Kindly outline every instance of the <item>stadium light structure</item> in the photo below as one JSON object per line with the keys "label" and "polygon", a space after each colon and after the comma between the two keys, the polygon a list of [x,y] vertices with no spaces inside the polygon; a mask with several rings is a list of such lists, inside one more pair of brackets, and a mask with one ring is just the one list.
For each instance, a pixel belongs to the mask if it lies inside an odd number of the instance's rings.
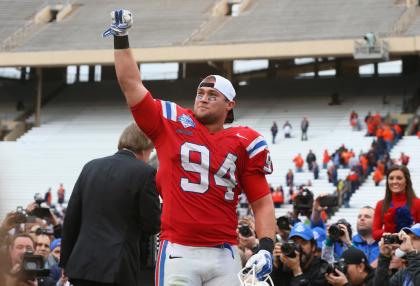
{"label": "stadium light structure", "polygon": [[354,59],[365,59],[382,60],[389,61],[389,46],[386,41],[379,38],[373,33],[367,33],[362,40],[355,40],[354,45],[353,53]]}

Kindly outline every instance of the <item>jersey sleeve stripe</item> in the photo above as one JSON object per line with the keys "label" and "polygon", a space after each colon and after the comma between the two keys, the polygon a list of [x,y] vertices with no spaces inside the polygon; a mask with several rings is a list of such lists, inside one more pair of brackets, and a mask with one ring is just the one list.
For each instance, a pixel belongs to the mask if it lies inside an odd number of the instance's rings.
{"label": "jersey sleeve stripe", "polygon": [[256,138],[246,149],[250,159],[251,158],[255,156],[262,151],[268,147],[268,145],[266,141],[261,136],[257,138]]}
{"label": "jersey sleeve stripe", "polygon": [[177,104],[167,101],[161,101],[162,106],[162,110],[164,118],[174,121],[176,121],[177,116],[176,105]]}

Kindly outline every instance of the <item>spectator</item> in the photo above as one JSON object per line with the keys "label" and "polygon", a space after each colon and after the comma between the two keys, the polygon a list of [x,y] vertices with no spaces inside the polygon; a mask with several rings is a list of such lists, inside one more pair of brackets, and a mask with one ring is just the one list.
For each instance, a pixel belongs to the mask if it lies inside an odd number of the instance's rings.
{"label": "spectator", "polygon": [[323,227],[314,227],[312,230],[314,237],[314,238],[316,241],[316,250],[314,254],[317,257],[321,257],[322,253],[322,249],[326,239],[326,233]]}
{"label": "spectator", "polygon": [[311,172],[313,169],[312,163],[316,161],[316,157],[314,153],[313,154],[312,150],[309,150],[309,152],[306,158],[306,160],[308,167],[308,168]]}
{"label": "spectator", "polygon": [[404,154],[404,152],[401,152],[400,159],[399,159],[402,165],[407,166],[409,162],[410,158],[408,155]]}
{"label": "spectator", "polygon": [[[322,252],[322,258],[327,261],[330,262],[338,261],[343,252],[347,249],[352,246],[352,239],[351,241],[352,233],[351,226],[346,220],[342,218],[337,221],[334,225],[334,230],[340,232],[333,232],[331,225],[327,230],[327,238],[324,245]],[[312,225],[317,225],[315,220]]]}
{"label": "spectator", "polygon": [[272,124],[270,131],[271,129],[272,137],[272,143],[275,144],[276,134],[277,136],[278,131],[278,127],[276,122],[274,120],[273,122],[273,126]]}
{"label": "spectator", "polygon": [[293,159],[294,164],[295,162],[296,171],[299,172],[303,172],[303,167],[304,161],[300,153]]}
{"label": "spectator", "polygon": [[353,110],[350,115],[350,124],[352,127],[353,131],[359,130],[358,129],[358,114]]}
{"label": "spectator", "polygon": [[275,209],[276,208],[280,208],[284,201],[284,198],[282,193],[281,193],[279,188],[275,188],[277,189],[273,192],[272,197]]}
{"label": "spectator", "polygon": [[323,159],[323,169],[327,169],[329,161],[331,160],[331,158],[329,154],[327,149],[324,150]]}
{"label": "spectator", "polygon": [[[402,240],[402,244],[384,244],[384,238],[381,239],[380,246],[380,253],[377,270],[374,281],[374,286],[386,286],[390,285],[395,286],[405,286],[409,285],[415,286],[420,285],[420,224],[417,223],[410,228],[406,227],[398,234],[399,239]],[[401,269],[393,275],[391,277],[389,271],[392,253],[394,248],[397,248],[395,252],[399,256],[405,256],[407,260],[407,267]],[[385,235],[389,233],[384,233]]]}
{"label": "spectator", "polygon": [[313,172],[314,176],[314,180],[320,179],[319,178],[319,167],[316,161],[315,160],[312,164]]}
{"label": "spectator", "polygon": [[373,237],[372,230],[373,232],[373,222],[374,210],[371,206],[366,206],[361,208],[358,215],[356,228],[357,230],[357,234],[353,236],[352,242],[355,247],[361,250],[366,254],[369,264],[373,263],[378,257],[379,253],[379,246],[377,241]]}
{"label": "spectator", "polygon": [[290,168],[288,172],[286,175],[286,186],[288,186],[289,187],[294,185],[294,175],[292,170]]}
{"label": "spectator", "polygon": [[409,170],[404,166],[394,165],[388,172],[386,182],[385,198],[377,203],[375,210],[373,226],[373,237],[377,240],[379,240],[384,232],[391,233],[399,232],[404,227],[409,226],[414,223],[420,222],[420,199],[417,198],[413,188]]}
{"label": "spectator", "polygon": [[284,125],[283,126],[284,137],[287,138],[291,138],[291,134],[292,126],[289,121],[286,121]]}
{"label": "spectator", "polygon": [[155,170],[146,164],[153,147],[151,142],[133,122],[123,131],[118,144],[118,152],[114,155],[90,161],[84,167],[75,185],[68,205],[63,227],[63,235],[61,249],[60,267],[64,268],[66,274],[75,286],[93,283],[99,285],[107,283],[117,285],[139,285],[139,242],[141,236],[148,236],[159,231],[160,227],[160,205],[155,183]]}
{"label": "spectator", "polygon": [[352,247],[343,252],[341,258],[346,265],[346,273],[344,273],[339,270],[335,270],[335,272],[328,274],[326,279],[330,285],[335,286],[344,286],[348,285],[357,286],[373,286],[375,272],[368,263],[365,253],[358,249],[353,247]]}
{"label": "spectator", "polygon": [[319,258],[314,255],[317,245],[310,227],[302,223],[296,223],[291,230],[288,239],[293,241],[301,250],[293,252],[295,257],[287,256],[281,250],[281,244],[277,242],[273,253],[274,257],[274,268],[271,275],[275,286],[300,285],[322,286],[326,285],[326,280],[320,271],[322,266],[326,264]]}
{"label": "spectator", "polygon": [[246,261],[254,254],[254,252],[258,251],[258,241],[256,237],[255,228],[255,219],[251,216],[245,216],[239,220],[238,225],[237,234],[238,232],[238,248],[240,251],[242,265],[245,265]]}
{"label": "spectator", "polygon": [[307,118],[305,117],[304,117],[301,123],[301,141],[306,141],[308,140],[307,133],[309,125],[309,122]]}
{"label": "spectator", "polygon": [[19,286],[23,285],[28,286],[34,286],[38,285],[37,281],[27,280],[19,275],[20,269],[21,271],[22,258],[25,252],[34,252],[35,248],[35,244],[31,236],[27,234],[22,233],[14,236],[11,240],[9,248],[9,252],[8,259],[6,267],[6,271],[4,275],[4,285],[11,286]]}
{"label": "spectator", "polygon": [[375,182],[375,186],[379,186],[380,182],[382,181],[384,176],[380,168],[378,168],[374,171],[373,180]]}
{"label": "spectator", "polygon": [[63,186],[63,183],[60,183],[59,189],[57,191],[57,196],[58,204],[60,204],[60,205],[64,203],[65,199],[65,190]]}
{"label": "spectator", "polygon": [[36,236],[35,245],[36,243],[35,254],[37,254],[43,256],[45,261],[47,261],[50,253],[50,245],[51,241],[49,236],[45,234],[41,234]]}

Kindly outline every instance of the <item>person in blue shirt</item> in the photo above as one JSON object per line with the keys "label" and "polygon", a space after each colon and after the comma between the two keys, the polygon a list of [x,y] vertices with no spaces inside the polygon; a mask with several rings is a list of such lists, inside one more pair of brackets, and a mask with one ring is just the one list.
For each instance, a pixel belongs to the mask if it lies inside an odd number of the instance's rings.
{"label": "person in blue shirt", "polygon": [[[375,264],[379,254],[379,247],[378,242],[373,239],[372,232],[374,209],[368,205],[360,209],[358,216],[356,228],[357,232],[350,241],[351,231],[348,227],[345,227],[344,221],[340,220],[338,222],[344,234],[340,236],[337,240],[332,240],[327,231],[327,238],[324,245],[322,257],[326,260],[332,262],[337,261],[343,252],[351,246],[353,246],[363,251],[366,255],[370,264]],[[314,202],[311,220],[311,227],[321,227],[325,229],[325,225],[321,218],[321,212],[324,208],[321,207],[318,199],[325,195],[319,195]]]}

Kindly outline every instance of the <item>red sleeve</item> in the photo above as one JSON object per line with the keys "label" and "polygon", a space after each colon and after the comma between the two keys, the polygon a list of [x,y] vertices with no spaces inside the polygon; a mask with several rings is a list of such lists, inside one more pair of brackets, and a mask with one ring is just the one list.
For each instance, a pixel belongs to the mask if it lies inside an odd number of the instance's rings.
{"label": "red sleeve", "polygon": [[416,198],[414,201],[414,204],[413,204],[415,208],[415,212],[413,217],[414,221],[414,223],[420,223],[420,198]]}
{"label": "red sleeve", "polygon": [[383,232],[383,228],[382,213],[381,215],[382,210],[382,206],[383,200],[382,200],[377,203],[374,214],[373,224],[372,229],[373,227],[373,238],[376,240],[380,240],[384,231]]}
{"label": "red sleeve", "polygon": [[154,142],[155,142],[158,136],[162,132],[158,132],[162,127],[163,122],[162,121],[160,101],[153,99],[152,95],[148,92],[143,100],[131,108],[132,116],[133,114],[134,119],[141,130]]}
{"label": "red sleeve", "polygon": [[258,173],[251,175],[247,176],[243,176],[241,179],[241,184],[249,202],[251,203],[265,196],[270,193],[269,187],[266,179],[264,174],[260,173]]}

